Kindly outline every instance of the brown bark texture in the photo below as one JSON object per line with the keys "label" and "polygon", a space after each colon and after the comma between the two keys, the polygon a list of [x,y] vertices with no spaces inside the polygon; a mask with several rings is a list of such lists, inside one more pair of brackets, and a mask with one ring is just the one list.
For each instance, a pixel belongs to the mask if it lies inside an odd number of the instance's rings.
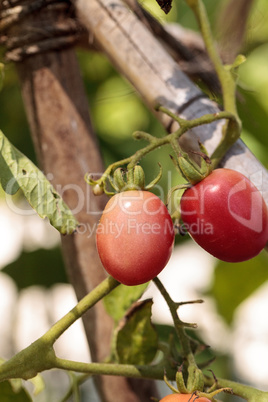
{"label": "brown bark texture", "polygon": [[[18,18],[6,28],[8,39],[10,58],[17,61],[17,70],[21,84],[24,103],[39,164],[56,189],[60,193],[67,204],[74,212],[81,226],[76,234],[62,237],[62,250],[69,279],[75,290],[78,301],[104,279],[106,275],[100,262],[95,245],[95,236],[90,234],[97,223],[106,201],[105,197],[95,197],[83,178],[87,172],[98,173],[104,171],[97,141],[90,120],[89,109],[74,49],[69,45],[76,40],[66,25],[72,11],[71,4],[54,1],[43,1],[43,7],[34,12],[28,13],[25,10],[37,5],[36,1],[21,2],[25,15],[24,18]],[[147,380],[134,381],[121,377],[107,377],[96,377],[96,384],[101,401],[133,402],[146,401],[157,394],[154,382]],[[109,355],[113,323],[101,302],[82,317],[91,354],[92,361],[101,361]],[[29,35],[41,31],[41,37],[35,37],[36,43],[31,43]],[[63,26],[65,26],[67,34],[60,35]],[[56,31],[59,35],[53,42],[53,36]],[[70,19],[72,27],[74,22]]]}

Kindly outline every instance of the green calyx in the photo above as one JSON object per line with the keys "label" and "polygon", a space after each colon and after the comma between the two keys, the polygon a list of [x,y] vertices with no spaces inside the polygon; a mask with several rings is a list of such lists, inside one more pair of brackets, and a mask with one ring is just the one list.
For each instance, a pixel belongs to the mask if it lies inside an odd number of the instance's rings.
{"label": "green calyx", "polygon": [[170,388],[173,393],[178,394],[192,394],[194,401],[196,397],[197,398],[202,397],[209,399],[213,402],[217,400],[213,399],[220,393],[223,392],[232,393],[232,388],[228,387],[217,388],[217,379],[214,377],[215,382],[213,384],[206,392],[204,391],[205,383],[203,374],[201,370],[195,365],[190,365],[188,368],[188,377],[187,386],[186,386],[182,371],[182,367],[179,368],[176,374],[176,384],[177,388],[172,385],[164,374],[164,381],[169,388]]}
{"label": "green calyx", "polygon": [[110,182],[115,191],[118,192],[134,190],[148,190],[152,189],[155,184],[161,179],[162,175],[162,169],[160,165],[160,169],[159,173],[156,178],[147,185],[145,185],[145,175],[142,167],[138,165],[133,166],[135,167],[125,170],[119,167],[115,170],[112,178],[110,178]]}
{"label": "green calyx", "polygon": [[127,170],[125,172],[125,170],[121,168],[117,168],[114,172],[113,176],[110,180],[110,182],[112,186],[117,193],[119,192],[132,190],[139,189],[143,190],[145,187],[145,175],[143,170],[141,166],[136,165],[133,169]]}
{"label": "green calyx", "polygon": [[211,171],[211,162],[203,145],[199,143],[200,151],[191,151],[191,154],[199,156],[199,163],[194,160],[188,153],[181,151],[176,161],[172,156],[171,158],[182,176],[190,183],[193,185],[199,182],[205,178]]}
{"label": "green calyx", "polygon": [[[110,175],[103,175],[100,179],[95,181],[89,176],[86,177],[86,182],[93,187],[93,191],[94,195],[100,195],[104,193],[110,196],[124,191],[137,190],[149,190],[153,188],[162,177],[162,168],[159,163],[160,170],[156,178],[151,181],[148,185],[145,185],[145,175],[142,167],[138,165],[124,169],[120,167],[115,169]],[[109,189],[112,188],[112,191]]]}

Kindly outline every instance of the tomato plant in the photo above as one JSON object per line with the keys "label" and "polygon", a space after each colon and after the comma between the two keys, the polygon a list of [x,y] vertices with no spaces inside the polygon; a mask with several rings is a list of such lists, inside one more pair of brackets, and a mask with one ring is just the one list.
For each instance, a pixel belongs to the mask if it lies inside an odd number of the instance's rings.
{"label": "tomato plant", "polygon": [[159,401],[162,402],[212,402],[208,399],[203,397],[199,397],[193,394],[171,394],[167,396],[166,396]]}
{"label": "tomato plant", "polygon": [[243,175],[236,171],[228,169],[216,169],[203,180],[185,191],[181,200],[181,217],[186,229],[194,240],[203,248],[217,258],[229,262],[238,262],[250,259],[257,255],[264,247],[268,240],[268,211],[264,200],[261,194],[253,184]]}
{"label": "tomato plant", "polygon": [[97,229],[96,238],[96,242],[99,255],[103,265],[109,274],[122,283],[126,285],[135,285],[147,282],[157,276],[167,263],[171,254],[174,242],[174,234],[173,223],[165,204],[155,195],[147,191],[132,190],[116,194],[109,200],[104,210]]}

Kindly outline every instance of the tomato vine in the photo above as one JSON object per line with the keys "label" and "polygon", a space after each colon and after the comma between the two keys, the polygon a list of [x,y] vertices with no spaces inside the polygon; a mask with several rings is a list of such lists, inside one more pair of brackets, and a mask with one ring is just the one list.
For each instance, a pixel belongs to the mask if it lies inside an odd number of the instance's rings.
{"label": "tomato vine", "polygon": [[[204,401],[213,399],[221,391],[231,392],[251,402],[257,400],[261,402],[268,400],[268,393],[231,381],[206,376],[196,362],[192,340],[185,329],[195,328],[196,324],[182,322],[177,311],[186,303],[179,303],[173,300],[157,276],[165,266],[170,256],[174,240],[173,229],[164,233],[162,229],[167,221],[170,227],[171,218],[166,207],[160,199],[147,191],[157,183],[161,176],[162,168],[159,175],[146,187],[144,173],[138,164],[144,156],[160,147],[169,145],[175,153],[173,159],[179,171],[187,181],[186,185],[174,187],[171,192],[181,189],[186,189],[182,199],[182,217],[184,224],[193,222],[187,219],[187,207],[184,201],[202,183],[218,174],[214,170],[231,145],[240,137],[241,124],[236,108],[235,96],[237,67],[245,60],[239,55],[231,67],[223,65],[215,48],[205,8],[201,0],[185,0],[196,16],[210,57],[217,73],[221,84],[223,97],[223,111],[216,114],[208,114],[192,120],[183,119],[160,105],[156,105],[156,110],[166,114],[179,124],[178,129],[162,138],[157,138],[148,133],[138,131],[133,134],[134,138],[147,141],[147,145],[129,157],[111,164],[98,180],[87,174],[84,179],[92,186],[96,196],[105,193],[112,196],[106,207],[110,214],[108,219],[105,211],[99,225],[111,227],[110,222],[122,223],[122,203],[118,211],[118,204],[125,194],[130,197],[142,195],[156,203],[155,210],[148,215],[140,214],[143,206],[138,202],[138,210],[133,211],[140,215],[139,225],[158,223],[161,229],[157,236],[152,237],[148,245],[138,231],[136,236],[128,236],[129,227],[122,228],[123,240],[99,229],[97,233],[97,247],[104,266],[111,275],[88,294],[67,314],[63,317],[42,336],[29,346],[0,366],[0,381],[12,378],[30,379],[44,370],[55,368],[91,375],[109,375],[167,380],[176,380],[177,388],[173,390],[178,397],[166,397],[163,401],[173,400],[184,401],[182,395],[196,395],[196,400]],[[121,286],[119,282],[131,286],[143,283],[152,279],[168,305],[173,321],[176,333],[181,345],[181,352],[179,358],[173,354],[171,344],[159,345],[156,352],[161,352],[161,357],[155,362],[147,364],[135,364],[121,363],[116,349],[112,355],[117,357],[106,362],[82,363],[59,358],[54,351],[54,344],[64,331],[99,301]],[[200,151],[194,151],[200,159],[198,164],[183,151],[178,140],[190,129],[202,125],[211,123],[218,120],[226,120],[221,142],[210,157],[200,143]],[[267,242],[268,218],[267,208],[261,198],[264,217],[263,230],[257,240],[258,246],[248,255],[249,259],[262,249]],[[206,236],[201,242],[196,236],[196,241],[211,253]],[[137,202],[129,201],[123,207],[129,211]],[[223,258],[222,252],[218,243],[216,257]],[[135,325],[135,311],[129,313]],[[254,244],[254,238],[250,237],[248,247]],[[135,253],[135,249],[139,254],[139,267]],[[201,303],[200,299],[188,303]],[[115,201],[114,210],[110,207]],[[81,382],[86,378],[81,375]],[[235,259],[233,254],[230,261]],[[151,222],[149,215],[153,217]]]}

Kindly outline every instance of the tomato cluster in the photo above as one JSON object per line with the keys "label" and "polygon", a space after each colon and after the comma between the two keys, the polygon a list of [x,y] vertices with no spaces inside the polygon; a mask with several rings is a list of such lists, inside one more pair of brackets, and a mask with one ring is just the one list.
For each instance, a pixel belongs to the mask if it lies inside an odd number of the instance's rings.
{"label": "tomato cluster", "polygon": [[[268,241],[268,210],[262,195],[252,183],[241,173],[228,169],[216,169],[204,179],[186,190],[182,196],[180,204],[183,227],[200,246],[208,252],[219,259],[229,262],[239,262],[253,258],[264,248]],[[158,197],[149,191],[130,190],[116,194],[109,201],[104,210],[98,226],[96,238],[99,255],[103,265],[107,272],[120,282],[127,285],[136,285],[147,282],[157,276],[166,265],[172,252],[174,241],[174,232],[172,220],[166,207]]]}
{"label": "tomato cluster", "polygon": [[131,190],[119,193],[113,196],[108,202],[104,210],[97,229],[96,239],[98,252],[103,265],[108,273],[120,282],[126,285],[136,285],[147,282],[157,276],[166,265],[172,252],[174,241],[174,235],[173,222],[165,205],[157,196],[148,191]]}
{"label": "tomato cluster", "polygon": [[203,180],[185,191],[181,200],[181,217],[186,229],[194,240],[204,249],[211,254],[219,259],[229,262],[238,262],[250,259],[257,255],[265,246],[268,241],[268,211],[264,200],[261,194],[255,186],[243,175],[236,171],[228,169],[216,169]]}

